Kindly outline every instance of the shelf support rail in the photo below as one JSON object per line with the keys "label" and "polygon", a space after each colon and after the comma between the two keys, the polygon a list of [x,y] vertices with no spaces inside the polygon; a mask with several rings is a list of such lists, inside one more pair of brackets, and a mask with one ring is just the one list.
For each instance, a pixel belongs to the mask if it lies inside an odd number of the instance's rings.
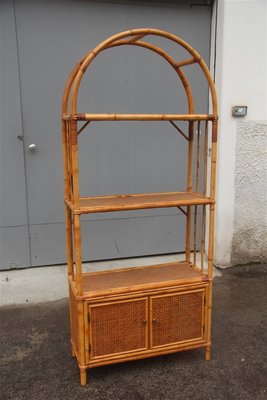
{"label": "shelf support rail", "polygon": [[81,125],[83,126],[78,130],[77,135],[79,135],[86,127],[91,121],[89,119],[88,121],[83,124],[85,125]]}
{"label": "shelf support rail", "polygon": [[169,121],[171,125],[173,125],[178,132],[188,141],[189,141],[189,139],[183,131],[171,120]]}
{"label": "shelf support rail", "polygon": [[180,206],[176,207],[186,216],[187,216],[187,212]]}

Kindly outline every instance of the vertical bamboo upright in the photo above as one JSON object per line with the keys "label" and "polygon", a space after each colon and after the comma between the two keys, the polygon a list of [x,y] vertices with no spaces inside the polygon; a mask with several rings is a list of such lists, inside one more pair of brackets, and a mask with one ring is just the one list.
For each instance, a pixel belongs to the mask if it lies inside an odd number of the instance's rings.
{"label": "vertical bamboo upright", "polygon": [[[69,293],[71,345],[72,356],[76,357],[80,370],[80,381],[82,385],[86,384],[86,369],[99,366],[198,348],[204,348],[206,361],[211,358],[211,320],[215,193],[217,130],[217,104],[215,88],[207,66],[197,51],[180,38],[168,32],[156,29],[144,28],[121,32],[105,40],[83,57],[70,74],[65,87],[62,104],[62,135],[64,170],[64,195],[66,222],[66,235]],[[91,121],[168,121],[187,142],[187,190],[163,193],[125,194],[91,197],[80,197],[78,150],[79,134],[86,129]],[[78,114],[77,109],[77,99],[81,82],[93,59],[106,49],[124,45],[142,47],[157,54],[165,59],[173,69],[182,83],[187,101],[187,114]],[[92,213],[156,208],[177,207],[185,217],[185,261],[109,271],[82,273],[82,254],[81,215]],[[195,112],[194,98],[185,70],[196,63],[205,75],[211,96],[211,114],[199,114]],[[162,37],[184,48],[189,54],[189,58],[182,60],[176,60],[160,47],[149,42],[149,36]],[[205,269],[205,248],[206,236],[208,240],[208,265]],[[179,121],[188,121],[187,133],[179,125]],[[207,187],[207,176],[210,170],[210,188]],[[211,141],[211,158],[209,158],[208,145]],[[209,229],[205,224],[209,213]],[[204,140],[200,140],[203,131]],[[201,228],[197,228],[201,219]],[[203,183],[203,191],[199,190]]]}

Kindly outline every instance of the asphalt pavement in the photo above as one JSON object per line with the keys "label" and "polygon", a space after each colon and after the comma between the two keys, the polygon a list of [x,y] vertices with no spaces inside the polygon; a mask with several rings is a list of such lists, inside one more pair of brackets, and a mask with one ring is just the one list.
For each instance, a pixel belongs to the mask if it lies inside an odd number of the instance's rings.
{"label": "asphalt pavement", "polygon": [[79,386],[79,370],[75,361],[70,354],[69,338],[68,299],[35,305],[9,306],[0,308],[0,321],[1,347],[0,351],[1,379],[0,400],[79,400],[185,400],[189,399],[200,400],[267,400],[267,265],[256,264],[245,266],[238,266],[222,271],[222,276],[214,277],[212,340],[212,361],[204,361],[204,350],[195,350],[164,356],[91,369],[87,371],[87,386]]}

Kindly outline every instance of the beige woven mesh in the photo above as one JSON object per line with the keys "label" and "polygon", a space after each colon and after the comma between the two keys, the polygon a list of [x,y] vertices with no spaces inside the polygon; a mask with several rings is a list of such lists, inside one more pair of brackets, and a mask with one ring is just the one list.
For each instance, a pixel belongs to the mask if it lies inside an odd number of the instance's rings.
{"label": "beige woven mesh", "polygon": [[159,297],[152,299],[152,322],[152,347],[200,338],[203,336],[202,321],[202,313],[203,291],[198,292],[184,293],[171,296]]}
{"label": "beige woven mesh", "polygon": [[136,301],[132,301],[110,304],[101,306],[91,307],[91,330],[92,338],[91,357],[95,357],[134,350],[144,349],[146,346],[146,331],[147,327],[146,318],[146,300],[140,300]]}

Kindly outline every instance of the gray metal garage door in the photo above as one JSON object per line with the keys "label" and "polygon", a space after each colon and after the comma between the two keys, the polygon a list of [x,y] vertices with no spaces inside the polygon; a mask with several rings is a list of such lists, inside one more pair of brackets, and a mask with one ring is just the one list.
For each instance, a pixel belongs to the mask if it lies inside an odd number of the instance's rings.
{"label": "gray metal garage door", "polygon": [[[46,265],[65,262],[65,246],[61,141],[60,104],[65,81],[74,64],[89,50],[109,35],[134,27],[155,27],[177,34],[196,48],[208,63],[209,56],[211,7],[203,6],[190,6],[190,2],[182,1],[160,2],[122,1],[113,2],[77,0],[56,0],[49,2],[42,0],[14,1],[3,0],[1,4],[2,26],[2,53],[6,57],[1,62],[2,137],[1,172],[1,268]],[[81,195],[172,191],[185,189],[186,143],[167,122],[130,122],[104,123],[90,124],[90,129],[82,135],[80,143]],[[144,49],[123,47],[110,50],[97,58],[85,79],[81,93],[79,111],[84,112],[121,112],[173,113],[186,111],[185,99],[177,95],[180,87],[176,76],[165,61]],[[84,260],[105,259],[184,251],[183,227],[186,221],[178,209],[159,209],[85,216],[83,220],[83,256]],[[208,95],[204,80],[193,72],[193,66],[187,75],[192,79],[197,110],[203,112],[207,111]],[[163,39],[157,39],[171,54],[178,50]],[[35,144],[37,150],[29,151],[30,144]]]}

